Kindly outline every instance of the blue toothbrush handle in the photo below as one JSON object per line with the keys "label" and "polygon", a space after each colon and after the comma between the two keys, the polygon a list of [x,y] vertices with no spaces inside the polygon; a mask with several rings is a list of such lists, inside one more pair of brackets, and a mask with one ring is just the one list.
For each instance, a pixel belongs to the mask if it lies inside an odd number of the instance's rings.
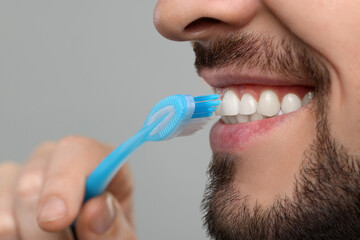
{"label": "blue toothbrush handle", "polygon": [[115,175],[121,167],[126,161],[126,157],[144,143],[149,135],[154,129],[165,117],[165,115],[156,120],[148,126],[144,127],[138,132],[119,146],[104,159],[93,171],[86,180],[86,184],[84,202],[103,193]]}
{"label": "blue toothbrush handle", "polygon": [[[130,154],[145,142],[147,138],[158,124],[165,118],[161,117],[152,123],[144,127],[138,132],[119,146],[104,159],[93,171],[89,176],[86,181],[85,194],[83,202],[85,203],[86,201],[103,193],[117,172],[126,161],[126,157]],[[78,239],[76,234],[75,227],[76,220],[71,224],[71,228],[75,240]]]}
{"label": "blue toothbrush handle", "polygon": [[117,172],[126,161],[126,157],[141,145],[145,142],[146,137],[148,133],[145,131],[140,131],[134,135],[119,146],[104,159],[94,170],[89,176],[86,181],[86,189],[85,193],[84,202],[94,197],[102,194],[105,190],[110,182]]}

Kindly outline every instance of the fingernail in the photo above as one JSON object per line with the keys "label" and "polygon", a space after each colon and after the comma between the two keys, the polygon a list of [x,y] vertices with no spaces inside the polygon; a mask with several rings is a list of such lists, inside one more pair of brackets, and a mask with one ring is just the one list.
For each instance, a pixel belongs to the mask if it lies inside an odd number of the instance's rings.
{"label": "fingernail", "polygon": [[93,218],[90,223],[90,227],[92,231],[99,235],[103,234],[104,233],[109,229],[113,222],[115,217],[115,214],[113,202],[112,198],[110,194],[107,194],[105,204],[105,206],[99,209]]}
{"label": "fingernail", "polygon": [[61,218],[65,216],[67,212],[67,208],[65,202],[61,199],[57,197],[53,196],[55,197],[50,197],[47,201],[43,206],[40,212],[39,219],[40,222],[47,222],[54,221]]}

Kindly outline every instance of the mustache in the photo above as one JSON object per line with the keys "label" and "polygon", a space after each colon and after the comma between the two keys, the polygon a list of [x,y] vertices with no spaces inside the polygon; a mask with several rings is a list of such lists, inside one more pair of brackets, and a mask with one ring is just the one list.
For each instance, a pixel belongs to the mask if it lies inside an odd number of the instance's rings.
{"label": "mustache", "polygon": [[309,80],[313,83],[315,95],[321,96],[318,101],[317,107],[320,108],[315,112],[320,113],[325,111],[327,98],[330,88],[330,79],[328,70],[322,63],[317,54],[312,49],[299,39],[294,36],[272,36],[264,34],[260,34],[250,33],[241,30],[230,34],[219,36],[207,46],[205,46],[199,42],[193,42],[193,48],[195,55],[195,67],[198,73],[203,69],[209,68],[216,69],[227,67],[233,68],[241,71],[241,68],[256,69],[265,74],[274,74],[284,78],[294,78],[308,82]]}
{"label": "mustache", "polygon": [[199,42],[195,42],[193,48],[196,57],[195,62],[195,66],[198,72],[204,68],[214,68],[219,69],[224,67],[249,68],[256,68],[266,73],[275,73],[284,76],[289,76],[296,77],[300,79],[311,79],[316,80],[323,76],[323,72],[324,68],[319,61],[315,58],[313,53],[307,48],[305,44],[296,39],[296,40],[289,37],[272,37],[268,35],[259,35],[239,31],[228,35],[219,36],[206,47]]}

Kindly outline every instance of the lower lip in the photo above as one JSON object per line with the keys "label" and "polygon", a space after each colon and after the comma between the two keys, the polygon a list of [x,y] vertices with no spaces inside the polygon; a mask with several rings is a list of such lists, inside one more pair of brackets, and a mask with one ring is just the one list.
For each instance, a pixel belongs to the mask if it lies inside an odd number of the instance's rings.
{"label": "lower lip", "polygon": [[230,124],[224,124],[220,119],[212,128],[210,134],[210,141],[211,147],[213,151],[224,152],[238,152],[247,148],[256,143],[256,139],[260,136],[264,137],[264,136],[269,134],[274,129],[285,123],[287,119],[291,118],[303,109],[298,110],[298,111],[291,113],[275,117],[246,123]]}

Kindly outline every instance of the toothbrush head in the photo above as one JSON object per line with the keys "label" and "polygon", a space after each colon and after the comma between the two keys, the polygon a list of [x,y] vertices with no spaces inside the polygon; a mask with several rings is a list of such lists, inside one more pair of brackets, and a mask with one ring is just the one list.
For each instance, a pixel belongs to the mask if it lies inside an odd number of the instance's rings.
{"label": "toothbrush head", "polygon": [[213,94],[215,95],[210,95],[195,97],[190,96],[192,95],[174,95],[163,99],[153,107],[145,121],[144,126],[145,127],[162,118],[160,122],[152,131],[147,138],[147,140],[154,141],[158,141],[170,139],[179,135],[184,136],[192,134],[202,127],[209,119],[213,114],[220,103],[219,95]]}

